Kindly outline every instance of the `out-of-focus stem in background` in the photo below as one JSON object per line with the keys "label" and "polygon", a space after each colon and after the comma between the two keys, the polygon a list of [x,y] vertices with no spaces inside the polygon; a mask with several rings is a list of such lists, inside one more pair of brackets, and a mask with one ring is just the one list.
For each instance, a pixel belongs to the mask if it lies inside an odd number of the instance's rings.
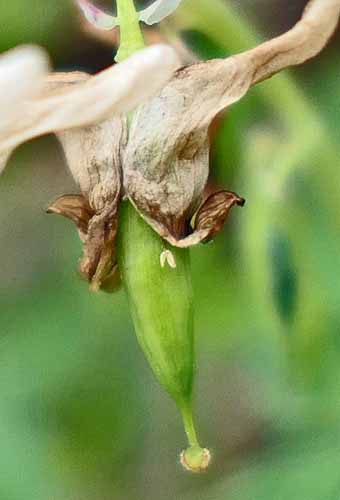
{"label": "out-of-focus stem in background", "polygon": [[[269,252],[269,240],[273,230],[279,230],[288,238],[292,239],[288,218],[289,206],[289,198],[286,193],[288,182],[298,170],[316,161],[331,166],[339,161],[340,149],[311,102],[286,71],[259,85],[252,90],[252,98],[257,100],[258,108],[267,108],[274,118],[277,132],[271,127],[267,129],[263,127],[243,135],[242,173],[245,190],[244,194],[248,201],[248,212],[242,217],[243,227],[242,241],[244,258],[247,268],[247,286],[254,289],[252,295],[258,314],[266,316],[269,332],[281,332],[278,339],[280,343],[286,330],[277,314],[273,305],[271,268],[268,264]],[[257,45],[261,39],[251,23],[234,7],[224,0],[187,0],[169,21],[168,28],[178,31],[193,31],[201,33],[229,55],[241,52]],[[324,170],[322,174],[324,191],[329,193],[327,202],[334,215],[335,226],[339,224],[340,216],[338,199],[332,185],[332,177]],[[296,323],[296,331],[306,331],[303,327],[304,318],[297,314]],[[256,117],[250,117],[248,124],[256,122]],[[300,259],[297,267],[305,268]]]}

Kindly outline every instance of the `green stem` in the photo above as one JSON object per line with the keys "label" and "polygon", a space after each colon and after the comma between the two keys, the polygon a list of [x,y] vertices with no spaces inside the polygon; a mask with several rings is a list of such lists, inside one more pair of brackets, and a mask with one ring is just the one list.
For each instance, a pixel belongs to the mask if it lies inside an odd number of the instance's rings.
{"label": "green stem", "polygon": [[120,46],[115,61],[120,62],[145,46],[143,35],[140,26],[138,13],[136,10],[133,0],[116,0],[117,6],[117,12],[120,28]]}
{"label": "green stem", "polygon": [[189,445],[192,447],[199,447],[198,439],[197,436],[193,419],[192,407],[190,403],[187,404],[182,406],[181,409],[182,417],[186,434],[188,439]]}

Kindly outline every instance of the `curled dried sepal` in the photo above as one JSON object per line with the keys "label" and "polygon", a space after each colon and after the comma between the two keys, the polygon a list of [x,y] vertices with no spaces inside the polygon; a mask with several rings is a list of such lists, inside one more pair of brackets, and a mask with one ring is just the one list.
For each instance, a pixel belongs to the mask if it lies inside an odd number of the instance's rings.
{"label": "curled dried sepal", "polygon": [[120,279],[115,256],[115,240],[117,229],[117,219],[113,209],[111,214],[106,213],[105,217],[98,216],[90,207],[86,198],[81,195],[65,195],[60,197],[48,207],[47,213],[61,215],[73,221],[77,227],[79,236],[84,245],[84,254],[79,264],[79,271],[82,277],[91,284],[91,288],[94,292],[100,289],[110,292],[116,291],[120,285]]}
{"label": "curled dried sepal", "polygon": [[56,200],[47,208],[46,212],[50,214],[55,214],[60,215],[69,219],[73,221],[76,225],[81,235],[86,235],[88,230],[89,223],[94,214],[94,213],[85,197],[81,195],[74,194],[72,195],[64,195],[60,197]]}
{"label": "curled dried sepal", "polygon": [[80,238],[84,245],[84,249],[83,256],[79,264],[79,271],[82,277],[91,284],[90,289],[97,292],[100,289],[110,292],[116,291],[120,285],[120,280],[115,253],[115,241],[117,230],[117,218],[113,208],[112,213],[105,212],[105,216],[95,214],[84,197],[80,195],[64,195],[59,198],[47,208],[47,213],[49,213],[61,215],[73,221],[76,225]]}
{"label": "curled dried sepal", "polygon": [[170,235],[164,236],[166,240],[173,245],[180,248],[187,248],[202,243],[206,243],[212,240],[223,228],[229,215],[231,208],[235,206],[244,206],[245,202],[245,199],[240,197],[235,193],[227,191],[220,191],[211,195],[202,205],[193,218],[193,232],[183,239],[177,240]]}
{"label": "curled dried sepal", "polygon": [[210,241],[223,227],[229,214],[231,208],[235,205],[244,206],[245,202],[245,199],[240,197],[235,193],[226,191],[220,191],[211,195],[205,202],[199,210],[195,218],[194,231],[199,234],[202,242]]}

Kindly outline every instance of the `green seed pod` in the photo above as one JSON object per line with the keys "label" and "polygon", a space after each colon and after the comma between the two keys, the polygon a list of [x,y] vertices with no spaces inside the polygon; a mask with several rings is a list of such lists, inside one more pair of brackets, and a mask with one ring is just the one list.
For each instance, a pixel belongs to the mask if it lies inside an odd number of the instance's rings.
{"label": "green seed pod", "polygon": [[127,294],[138,341],[155,375],[176,403],[181,413],[190,446],[181,456],[181,462],[187,469],[197,472],[207,469],[210,459],[209,451],[199,446],[193,422],[192,411],[192,391],[194,371],[193,301],[188,250],[169,247],[139,216],[130,203],[126,202],[121,209],[118,256],[120,270]]}

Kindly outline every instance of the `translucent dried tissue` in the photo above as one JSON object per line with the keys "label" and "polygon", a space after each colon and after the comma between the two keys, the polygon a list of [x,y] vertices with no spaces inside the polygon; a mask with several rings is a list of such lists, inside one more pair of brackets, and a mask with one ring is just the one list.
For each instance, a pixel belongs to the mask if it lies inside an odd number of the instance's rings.
{"label": "translucent dried tissue", "polygon": [[[139,17],[140,21],[148,25],[152,25],[158,23],[170,15],[176,10],[183,0],[156,0],[148,7],[139,12]],[[98,29],[109,30],[113,29],[119,25],[119,21],[118,17],[109,14],[100,9],[94,4],[86,0],[76,0],[77,3],[88,21]]]}

